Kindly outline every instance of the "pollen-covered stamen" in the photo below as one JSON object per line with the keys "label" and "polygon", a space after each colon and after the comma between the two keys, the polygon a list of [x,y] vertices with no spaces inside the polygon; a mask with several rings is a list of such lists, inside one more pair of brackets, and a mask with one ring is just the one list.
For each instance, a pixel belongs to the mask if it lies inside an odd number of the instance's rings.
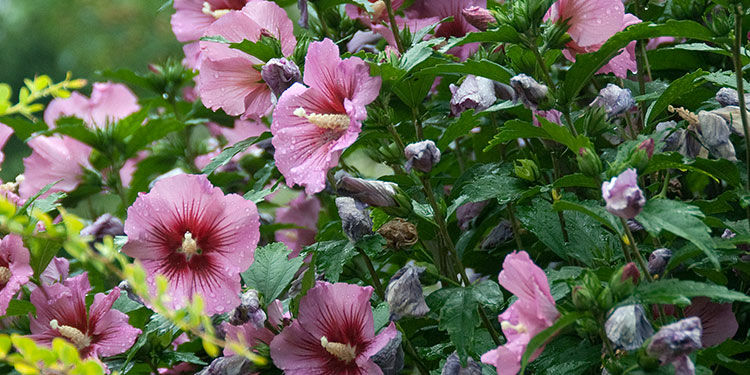
{"label": "pollen-covered stamen", "polygon": [[91,338],[83,333],[77,328],[65,325],[60,325],[56,319],[52,319],[49,323],[51,328],[58,331],[61,336],[69,340],[76,348],[80,350],[87,347],[91,344]]}
{"label": "pollen-covered stamen", "polygon": [[382,0],[378,0],[371,4],[373,11],[373,17],[377,20],[383,18],[387,15],[386,11],[386,7],[384,1]]}
{"label": "pollen-covered stamen", "polygon": [[182,245],[178,251],[184,253],[188,259],[192,256],[196,254],[200,254],[201,252],[197,242],[193,237],[191,232],[187,231],[184,234]]}
{"label": "pollen-covered stamen", "polygon": [[11,276],[11,272],[9,268],[8,267],[0,266],[0,285],[5,285],[10,280]]}
{"label": "pollen-covered stamen", "polygon": [[296,116],[307,119],[311,123],[322,129],[333,130],[344,130],[349,127],[351,120],[346,114],[322,114],[314,113],[308,114],[303,107],[299,107],[292,113]]}
{"label": "pollen-covered stamen", "polygon": [[212,10],[211,5],[209,2],[205,1],[203,4],[202,13],[213,17],[217,19],[231,11],[230,9],[220,9]]}
{"label": "pollen-covered stamen", "polygon": [[516,331],[518,333],[523,333],[527,332],[527,330],[526,326],[519,322],[518,324],[514,325],[508,321],[503,321],[502,320],[501,325],[502,330],[512,329]]}
{"label": "pollen-covered stamen", "polygon": [[356,346],[335,342],[329,342],[325,336],[322,336],[320,340],[323,347],[328,352],[346,363],[348,363],[356,359]]}

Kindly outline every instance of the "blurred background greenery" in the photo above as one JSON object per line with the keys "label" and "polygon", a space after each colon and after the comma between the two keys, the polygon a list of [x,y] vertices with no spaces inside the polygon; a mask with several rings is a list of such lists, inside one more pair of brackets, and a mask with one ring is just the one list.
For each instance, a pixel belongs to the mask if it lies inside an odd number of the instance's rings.
{"label": "blurred background greenery", "polygon": [[181,47],[172,33],[169,20],[173,10],[170,4],[160,11],[166,0],[0,0],[0,45],[3,51],[0,55],[0,81],[10,84],[16,92],[21,86],[24,78],[40,74],[48,74],[56,81],[61,80],[67,71],[71,71],[76,78],[97,79],[95,72],[101,69],[127,68],[136,71],[146,71],[148,63],[164,61],[168,56],[181,56]]}

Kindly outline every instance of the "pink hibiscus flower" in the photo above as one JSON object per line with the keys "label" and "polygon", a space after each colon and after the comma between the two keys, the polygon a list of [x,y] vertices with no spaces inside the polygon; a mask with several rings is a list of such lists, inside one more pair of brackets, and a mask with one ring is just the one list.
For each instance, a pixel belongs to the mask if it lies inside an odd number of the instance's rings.
{"label": "pink hibiscus flower", "polygon": [[[434,37],[444,37],[448,38],[452,36],[459,37],[464,36],[470,32],[476,32],[480,30],[470,24],[463,15],[463,9],[470,7],[475,7],[486,8],[486,0],[415,0],[413,4],[406,12],[409,18],[436,18],[439,20],[449,17],[453,17],[453,21],[440,24],[434,31]],[[479,43],[472,43],[457,47],[452,48],[447,52],[460,58],[462,61],[466,59],[478,50]]]}
{"label": "pink hibiscus flower", "polygon": [[77,117],[85,121],[91,127],[104,127],[109,123],[114,122],[140,110],[136,96],[123,84],[106,82],[108,83],[94,83],[90,99],[77,92],[73,92],[70,97],[64,99],[60,98],[53,99],[47,107],[44,113],[44,120],[51,128],[55,128],[55,122],[62,117]]}
{"label": "pink hibiscus flower", "polygon": [[0,123],[0,163],[1,165],[4,160],[4,153],[1,151],[4,147],[10,137],[13,133],[13,129],[2,123]]}
{"label": "pink hibiscus flower", "polygon": [[[499,275],[499,283],[518,298],[508,309],[499,316],[503,333],[507,340],[506,344],[484,354],[481,358],[481,362],[493,365],[497,368],[497,375],[507,375],[516,374],[520,369],[521,359],[530,340],[536,335],[553,324],[560,315],[555,306],[555,302],[551,295],[548,281],[544,271],[532,262],[527,252],[522,251],[509,254],[503,262],[503,269]],[[534,360],[544,348],[540,348],[530,359]]]}
{"label": "pink hibiscus flower", "polygon": [[29,264],[30,258],[29,250],[25,248],[20,236],[13,234],[8,234],[0,242],[0,316],[4,316],[11,299],[16,295],[23,285],[27,283],[33,274],[33,271]]}
{"label": "pink hibiscus flower", "polygon": [[175,0],[173,5],[176,11],[171,18],[171,23],[173,31],[177,39],[181,42],[187,42],[199,40],[211,24],[224,15],[233,10],[241,10],[249,0]]}
{"label": "pink hibiscus flower", "polygon": [[120,290],[116,287],[107,295],[97,292],[89,309],[87,309],[85,298],[91,287],[86,273],[68,279],[63,283],[57,283],[35,289],[31,294],[30,300],[36,308],[36,317],[30,316],[31,338],[43,345],[51,346],[53,338],[61,337],[67,340],[77,348],[82,358],[112,356],[127,351],[134,343],[141,330],[128,325],[128,316],[120,311],[112,309],[112,305],[120,296]]}
{"label": "pink hibiscus flower", "polygon": [[147,280],[152,290],[155,291],[155,276],[162,273],[169,281],[170,305],[174,308],[183,307],[194,294],[199,294],[205,302],[205,311],[210,314],[227,312],[239,305],[240,281],[240,272],[244,271],[252,264],[254,251],[259,240],[259,219],[256,207],[253,203],[235,194],[224,195],[221,189],[212,186],[205,175],[188,175],[182,174],[159,180],[148,194],[141,194],[128,210],[125,226],[128,242],[123,248],[123,252],[141,262],[148,273]]}
{"label": "pink hibiscus flower", "polygon": [[[243,119],[250,117],[260,117],[269,113],[272,108],[272,91],[263,80],[260,71],[254,67],[265,64],[262,60],[221,43],[202,41],[200,45],[201,51],[200,72],[197,78],[197,89],[205,106],[215,111],[220,108],[230,115],[241,115]],[[221,36],[233,43],[245,40],[256,42],[264,35],[272,36],[280,41],[282,53],[287,56],[293,52],[296,42],[293,32],[293,25],[283,9],[274,3],[267,1],[252,1],[239,11],[229,12],[211,25],[205,32],[205,36]]]}
{"label": "pink hibiscus flower", "polygon": [[370,358],[386,345],[398,333],[393,322],[375,336],[373,316],[369,300],[374,288],[341,283],[332,284],[320,282],[301,299],[298,319],[273,339],[270,346],[273,363],[288,375],[335,374],[360,375],[379,375],[384,373]]}
{"label": "pink hibiscus flower", "polygon": [[[227,142],[225,148],[251,137],[256,137],[269,130],[268,127],[259,121],[243,120],[235,120],[233,128],[224,127],[214,123],[209,122],[207,126],[210,132],[216,137],[223,136]],[[214,157],[218,156],[221,152],[223,148],[219,147],[208,154],[197,156],[194,162],[197,168],[202,169],[206,167]],[[232,162],[239,162],[242,157],[249,154],[259,155],[262,150],[256,145],[251,145],[247,150],[236,155],[232,158]],[[219,168],[219,170],[225,170],[228,164]]]}
{"label": "pink hibiscus flower", "polygon": [[92,148],[72,138],[65,136],[37,136],[28,142],[33,154],[23,159],[24,169],[24,177],[19,186],[19,194],[23,199],[27,199],[35,194],[48,184],[58,181],[43,197],[53,192],[71,192],[77,187],[84,172],[84,168],[91,168],[89,161]]}
{"label": "pink hibiscus flower", "polygon": [[318,198],[301,193],[298,197],[289,202],[288,206],[276,209],[276,223],[281,223],[294,224],[300,227],[295,229],[282,229],[275,232],[275,240],[283,243],[292,251],[290,258],[298,256],[302,248],[315,242],[315,236],[317,232],[317,225],[319,213],[321,209],[321,204]]}
{"label": "pink hibiscus flower", "polygon": [[[555,22],[566,21],[569,26],[568,33],[572,38],[563,53],[568,60],[575,61],[576,54],[595,52],[613,35],[630,25],[641,22],[641,20],[631,14],[625,14],[622,0],[557,0],[547,12],[544,18],[546,20],[550,19]],[[612,73],[619,77],[625,78],[628,70],[636,72],[635,53],[635,42],[632,42],[608,63],[597,72],[601,74]]]}
{"label": "pink hibiscus flower", "polygon": [[329,38],[319,42],[314,42],[310,44],[306,58],[305,70],[303,79],[305,84],[296,83],[282,94],[273,115],[272,131],[276,165],[290,187],[296,184],[304,186],[308,195],[324,190],[326,172],[337,164],[342,151],[354,142],[361,130],[362,121],[368,116],[365,106],[373,101],[378,95],[381,83],[380,77],[370,77],[368,64],[356,57],[341,60],[338,48]]}

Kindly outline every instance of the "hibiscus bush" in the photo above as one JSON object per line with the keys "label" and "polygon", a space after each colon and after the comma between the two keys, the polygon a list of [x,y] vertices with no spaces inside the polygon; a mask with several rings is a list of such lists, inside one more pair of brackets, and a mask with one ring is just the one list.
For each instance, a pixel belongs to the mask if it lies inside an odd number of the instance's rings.
{"label": "hibiscus bush", "polygon": [[68,75],[59,81],[40,74],[18,89],[0,83],[0,145],[15,137],[27,150],[0,153],[0,159],[23,160],[23,173],[0,186],[0,372],[26,374],[526,374],[750,374],[750,134],[746,101],[750,86],[742,77],[749,61],[750,0],[411,0],[176,0],[167,2],[175,38],[184,44],[184,55],[144,67],[142,71],[102,70],[96,84]]}

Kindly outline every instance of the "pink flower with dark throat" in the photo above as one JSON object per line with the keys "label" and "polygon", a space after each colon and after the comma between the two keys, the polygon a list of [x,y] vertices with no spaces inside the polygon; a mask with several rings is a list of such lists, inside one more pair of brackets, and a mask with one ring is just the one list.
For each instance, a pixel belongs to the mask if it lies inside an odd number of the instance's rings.
{"label": "pink flower with dark throat", "polygon": [[29,264],[30,260],[29,250],[25,248],[20,236],[13,234],[8,234],[0,242],[0,316],[4,316],[11,299],[18,293],[22,286],[28,282],[30,277],[33,275],[33,271]]}
{"label": "pink flower with dark throat", "polygon": [[[232,116],[241,115],[243,119],[251,117],[261,117],[269,113],[272,107],[272,91],[263,80],[259,66],[264,65],[264,61],[238,50],[230,48],[227,44],[205,41],[200,41],[200,72],[197,78],[197,90],[205,106],[215,111],[220,108]],[[241,42],[245,39],[256,43],[263,36],[270,36],[280,41],[282,53],[287,57],[293,52],[296,42],[293,32],[293,24],[282,8],[270,1],[252,1],[239,11],[231,11],[212,24],[205,32],[205,36],[221,36],[231,42]]]}
{"label": "pink flower with dark throat", "polygon": [[199,294],[205,302],[205,312],[209,314],[228,312],[239,304],[240,274],[252,264],[254,251],[259,240],[259,219],[256,205],[236,194],[224,195],[222,191],[211,184],[205,175],[189,175],[181,174],[158,181],[149,193],[140,195],[128,210],[125,225],[128,242],[123,248],[123,252],[141,262],[148,273],[147,281],[154,292],[156,274],[162,274],[168,279],[171,308],[182,308],[195,294]]}
{"label": "pink flower with dark throat", "polygon": [[373,101],[379,93],[381,82],[380,77],[370,77],[368,64],[356,56],[341,60],[338,47],[328,38],[320,42],[311,42],[307,54],[303,81],[305,85],[296,83],[282,94],[273,115],[272,131],[276,165],[290,187],[296,184],[304,186],[308,195],[324,190],[326,171],[338,164],[338,160],[343,150],[354,142],[361,130],[362,122],[367,116],[365,106]]}
{"label": "pink flower with dark throat", "polygon": [[96,293],[90,308],[86,307],[86,294],[92,289],[86,273],[68,279],[63,283],[42,286],[31,293],[30,299],[36,308],[36,317],[30,317],[31,338],[43,345],[51,346],[54,338],[63,337],[77,348],[82,358],[95,357],[107,357],[126,352],[132,345],[141,331],[128,324],[128,315],[112,308],[112,304],[120,297],[120,290],[116,286],[108,295]]}
{"label": "pink flower with dark throat", "polygon": [[271,356],[275,365],[289,375],[330,374],[363,375],[382,375],[382,370],[370,358],[386,345],[398,333],[393,322],[375,336],[373,317],[370,302],[373,288],[341,283],[331,284],[323,282],[310,290],[301,300],[298,319],[273,339],[270,346]]}
{"label": "pink flower with dark throat", "polygon": [[[530,340],[539,333],[553,324],[560,315],[555,306],[547,278],[543,270],[533,263],[525,251],[510,253],[503,262],[503,269],[499,276],[499,283],[518,298],[508,309],[499,316],[503,333],[507,340],[506,344],[484,354],[481,358],[481,362],[493,365],[497,368],[497,375],[509,375],[518,373],[522,356]],[[543,347],[534,353],[530,360],[534,360],[542,351]]]}

